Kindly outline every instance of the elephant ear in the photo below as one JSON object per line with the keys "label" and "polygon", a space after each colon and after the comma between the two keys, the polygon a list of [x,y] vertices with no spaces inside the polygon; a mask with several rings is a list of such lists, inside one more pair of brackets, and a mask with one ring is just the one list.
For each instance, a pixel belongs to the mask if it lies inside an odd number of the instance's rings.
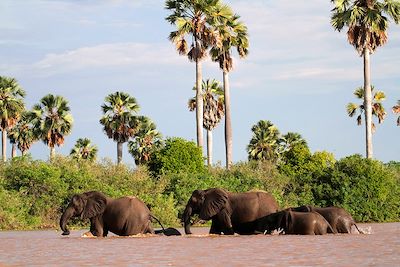
{"label": "elephant ear", "polygon": [[95,217],[96,216],[103,213],[105,211],[107,202],[106,197],[102,194],[97,192],[96,194],[91,194],[91,195],[87,197],[85,206],[81,216],[83,219]]}
{"label": "elephant ear", "polygon": [[228,195],[226,191],[221,189],[212,189],[205,194],[205,199],[200,211],[199,217],[204,220],[208,220],[212,217],[214,216],[228,205]]}

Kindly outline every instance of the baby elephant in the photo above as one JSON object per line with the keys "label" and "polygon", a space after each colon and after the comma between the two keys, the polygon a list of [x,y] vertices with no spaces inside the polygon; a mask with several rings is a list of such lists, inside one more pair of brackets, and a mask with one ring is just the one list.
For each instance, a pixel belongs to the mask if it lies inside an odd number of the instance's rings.
{"label": "baby elephant", "polygon": [[258,226],[258,230],[270,234],[273,230],[283,229],[285,234],[312,235],[321,235],[329,233],[333,233],[333,230],[329,223],[325,219],[325,218],[318,213],[314,212],[296,212],[289,210],[283,210],[266,216],[259,220]]}
{"label": "baby elephant", "polygon": [[302,206],[294,208],[290,208],[290,210],[300,212],[316,212],[322,215],[329,223],[332,227],[335,233],[351,233],[351,229],[353,224],[360,233],[364,233],[359,230],[353,218],[345,209],[333,206],[331,207],[320,208],[307,205],[308,206]]}

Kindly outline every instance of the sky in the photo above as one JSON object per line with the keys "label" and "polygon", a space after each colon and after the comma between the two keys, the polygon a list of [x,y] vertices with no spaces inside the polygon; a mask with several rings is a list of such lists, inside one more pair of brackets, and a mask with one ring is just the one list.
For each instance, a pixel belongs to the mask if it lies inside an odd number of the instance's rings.
{"label": "sky", "polygon": [[[72,134],[66,137],[64,146],[56,148],[56,152],[67,156],[78,138],[86,137],[99,147],[99,158],[110,158],[116,161],[116,143],[106,136],[99,121],[102,115],[101,107],[106,96],[117,91],[124,91],[135,97],[141,108],[139,114],[151,117],[164,137],[179,137],[196,141],[195,113],[188,110],[186,101],[194,96],[195,64],[177,53],[174,46],[168,39],[168,34],[176,28],[164,19],[170,14],[164,7],[166,1],[150,0],[0,0],[0,75],[15,77],[26,92],[26,104],[28,109],[49,93],[63,96],[68,100],[74,120]],[[278,1],[262,0],[225,0],[241,18],[248,28],[250,44],[248,58],[240,59],[235,55],[234,68],[230,75],[233,140],[233,162],[247,161],[246,148],[252,136],[251,127],[260,120],[269,120],[278,127],[281,133],[298,132],[306,139],[312,152],[325,150],[332,153],[339,159],[356,153],[365,155],[365,126],[357,126],[355,117],[349,119],[345,108],[348,102],[358,102],[353,93],[356,88],[363,85],[363,60],[348,42],[345,31],[337,32],[330,25],[332,3],[327,0],[310,0],[304,1],[282,0]],[[373,137],[374,158],[386,162],[393,160],[400,161],[400,127],[396,127],[396,117],[390,110],[400,98],[400,26],[391,22],[388,32],[389,38],[387,45],[378,49],[371,57],[371,71],[372,83],[377,90],[383,90],[387,97],[384,104],[388,114],[383,124],[379,125]],[[222,122],[214,131],[214,163],[225,165],[224,129]],[[222,80],[222,74],[217,64],[206,59],[203,64],[203,78]],[[48,159],[49,149],[41,142],[37,142],[30,150],[33,158]],[[126,164],[134,164],[125,144],[123,159]]]}

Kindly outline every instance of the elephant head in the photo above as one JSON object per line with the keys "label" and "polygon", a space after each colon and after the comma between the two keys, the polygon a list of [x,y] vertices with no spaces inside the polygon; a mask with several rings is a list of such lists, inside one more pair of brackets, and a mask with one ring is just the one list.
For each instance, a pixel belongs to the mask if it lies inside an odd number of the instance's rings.
{"label": "elephant head", "polygon": [[191,223],[190,218],[193,214],[198,214],[201,220],[209,220],[219,212],[225,208],[229,205],[228,196],[227,192],[224,190],[216,188],[205,190],[194,190],[187,204],[182,217],[186,234],[191,234],[190,227]]}
{"label": "elephant head", "polygon": [[60,221],[60,226],[63,232],[62,235],[69,235],[69,231],[66,225],[68,221],[71,217],[75,217],[80,216],[82,219],[91,218],[103,213],[106,208],[107,200],[106,196],[100,192],[92,191],[81,194],[78,194],[73,196],[68,206],[62,215]]}

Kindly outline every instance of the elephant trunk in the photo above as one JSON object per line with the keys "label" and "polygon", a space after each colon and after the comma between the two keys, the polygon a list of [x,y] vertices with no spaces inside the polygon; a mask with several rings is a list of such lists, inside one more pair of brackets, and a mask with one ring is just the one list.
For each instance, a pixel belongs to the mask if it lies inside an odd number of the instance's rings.
{"label": "elephant trunk", "polygon": [[73,218],[74,213],[74,209],[72,207],[68,207],[62,215],[61,219],[60,220],[60,227],[63,232],[62,235],[69,235],[70,233],[66,225],[68,221],[72,216]]}
{"label": "elephant trunk", "polygon": [[191,230],[190,232],[191,221],[190,223],[190,218],[192,214],[192,208],[188,205],[187,205],[184,211],[182,221],[183,219],[184,224],[185,234],[192,234]]}

